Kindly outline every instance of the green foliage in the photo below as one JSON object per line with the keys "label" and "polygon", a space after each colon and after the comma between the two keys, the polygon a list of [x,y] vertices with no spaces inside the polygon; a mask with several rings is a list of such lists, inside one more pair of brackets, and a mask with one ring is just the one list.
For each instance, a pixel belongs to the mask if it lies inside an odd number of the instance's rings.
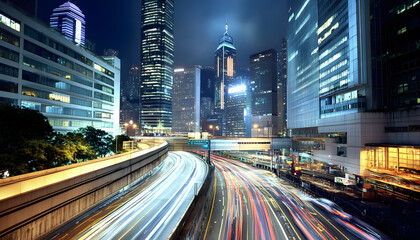
{"label": "green foliage", "polygon": [[55,133],[52,139],[52,143],[57,149],[58,153],[54,160],[57,166],[73,163],[85,161],[96,158],[95,150],[89,145],[86,140],[81,133],[69,132],[64,135],[59,133]]}
{"label": "green foliage", "polygon": [[8,169],[11,175],[15,175],[29,172],[32,170],[30,165],[31,157],[45,165],[45,160],[45,154],[49,145],[45,142],[51,137],[52,132],[52,128],[49,124],[47,118],[38,112],[33,110],[17,107],[10,105],[0,105],[0,170]]}
{"label": "green foliage", "polygon": [[99,156],[102,157],[111,152],[112,145],[114,146],[113,137],[102,130],[96,129],[92,127],[82,128],[77,131],[64,134],[54,133],[46,117],[37,111],[10,105],[0,105],[0,173],[7,169],[11,176],[27,173],[89,160]]}
{"label": "green foliage", "polygon": [[[123,134],[121,135],[117,135],[115,139],[116,139],[113,143],[112,147],[112,151],[115,152],[117,149],[119,154],[120,153],[123,152],[123,142],[125,141],[129,141],[133,140],[127,135]],[[117,142],[117,146],[118,146],[116,149],[115,144],[116,140]]]}
{"label": "green foliage", "polygon": [[114,139],[111,135],[104,131],[99,129],[97,129],[91,126],[86,127],[78,129],[75,133],[81,133],[85,139],[88,144],[95,150],[96,154],[96,156],[100,157],[104,157],[112,151],[112,147]]}

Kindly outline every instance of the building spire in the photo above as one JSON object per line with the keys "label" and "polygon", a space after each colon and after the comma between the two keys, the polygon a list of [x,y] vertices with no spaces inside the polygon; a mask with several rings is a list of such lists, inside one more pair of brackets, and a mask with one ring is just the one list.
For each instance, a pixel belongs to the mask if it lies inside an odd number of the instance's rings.
{"label": "building spire", "polygon": [[227,33],[228,29],[228,26],[227,21],[226,19],[225,29],[225,33]]}

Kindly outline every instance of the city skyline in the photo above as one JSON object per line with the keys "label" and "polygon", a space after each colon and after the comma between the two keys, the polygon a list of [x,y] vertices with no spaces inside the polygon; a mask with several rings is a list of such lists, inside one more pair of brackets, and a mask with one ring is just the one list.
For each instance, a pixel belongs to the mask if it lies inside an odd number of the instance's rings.
{"label": "city skyline", "polygon": [[[417,218],[420,211],[420,22],[420,0],[327,0],[239,1],[127,0],[122,3],[109,0],[92,2],[73,0],[0,0],[0,212],[0,239],[258,239],[415,239],[420,233]],[[51,22],[38,19],[37,12],[41,19],[51,15]]]}
{"label": "city skyline", "polygon": [[[199,65],[206,66],[214,66],[214,60],[212,56],[218,43],[213,40],[219,38],[221,29],[227,20],[229,27],[229,33],[236,39],[235,45],[240,53],[238,57],[238,68],[243,68],[249,66],[249,56],[254,53],[271,48],[281,51],[281,39],[286,36],[287,18],[287,12],[286,1],[268,1],[263,2],[247,0],[240,4],[233,2],[226,2],[220,0],[202,3],[184,1],[175,1],[175,63],[174,67]],[[122,62],[122,78],[128,78],[128,72],[132,64],[140,64],[140,58],[138,54],[140,50],[140,29],[138,25],[141,17],[140,10],[141,1],[135,0],[128,1],[123,4],[110,0],[103,0],[101,4],[101,11],[98,11],[98,3],[91,1],[77,1],[77,5],[85,15],[86,25],[86,38],[97,45],[95,53],[101,54],[104,49],[112,48],[119,51]],[[38,18],[48,23],[52,10],[66,1],[48,0],[38,0],[38,6],[44,6],[38,8]],[[176,15],[179,10],[184,14]],[[259,14],[260,10],[268,14]],[[107,19],[97,15],[106,15]],[[124,11],[124,15],[116,14]]]}

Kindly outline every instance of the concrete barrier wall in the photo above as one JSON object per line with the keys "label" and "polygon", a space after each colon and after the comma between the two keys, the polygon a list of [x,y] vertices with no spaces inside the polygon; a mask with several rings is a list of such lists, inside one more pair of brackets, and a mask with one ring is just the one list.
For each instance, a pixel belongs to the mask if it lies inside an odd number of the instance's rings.
{"label": "concrete barrier wall", "polygon": [[0,180],[0,196],[9,196],[0,200],[0,239],[33,239],[38,238],[54,229],[75,218],[84,212],[118,193],[122,189],[157,166],[167,155],[169,145],[165,142],[160,142],[155,146],[148,149],[90,161],[24,175],[6,179]]}
{"label": "concrete barrier wall", "polygon": [[210,216],[210,212],[213,192],[214,191],[213,186],[215,180],[214,176],[215,172],[214,170],[215,168],[213,164],[211,164],[207,175],[198,193],[194,198],[185,213],[183,217],[178,224],[178,226],[173,231],[169,238],[170,240],[181,239],[202,239],[207,225],[207,221]]}

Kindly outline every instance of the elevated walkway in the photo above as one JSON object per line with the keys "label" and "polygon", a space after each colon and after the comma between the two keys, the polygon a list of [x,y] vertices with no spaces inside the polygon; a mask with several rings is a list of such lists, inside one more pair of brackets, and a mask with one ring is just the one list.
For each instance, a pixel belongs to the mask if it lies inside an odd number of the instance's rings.
{"label": "elevated walkway", "polygon": [[[290,149],[292,144],[291,138],[218,138],[207,139],[210,141],[210,149],[213,151],[259,151],[284,149]],[[203,145],[188,145],[188,137],[139,137],[138,139],[146,140],[151,141],[164,141],[168,142],[170,151],[205,151],[209,149]]]}

